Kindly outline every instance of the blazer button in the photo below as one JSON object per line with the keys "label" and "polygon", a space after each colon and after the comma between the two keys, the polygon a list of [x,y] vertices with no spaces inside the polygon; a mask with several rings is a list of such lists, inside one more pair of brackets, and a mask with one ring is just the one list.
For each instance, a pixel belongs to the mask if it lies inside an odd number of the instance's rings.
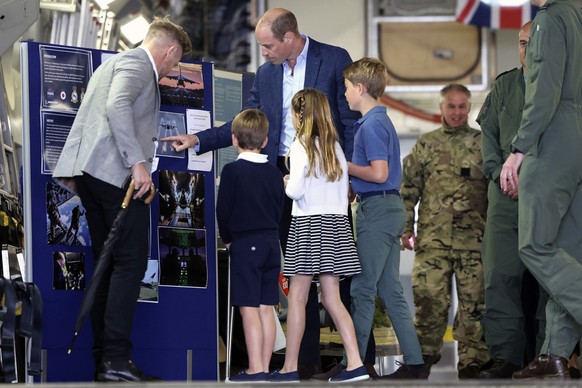
{"label": "blazer button", "polygon": [[153,137],[152,140],[154,142],[156,142],[158,139],[155,137]]}
{"label": "blazer button", "polygon": [[148,158],[148,162],[151,162],[149,163],[153,162],[153,158]]}

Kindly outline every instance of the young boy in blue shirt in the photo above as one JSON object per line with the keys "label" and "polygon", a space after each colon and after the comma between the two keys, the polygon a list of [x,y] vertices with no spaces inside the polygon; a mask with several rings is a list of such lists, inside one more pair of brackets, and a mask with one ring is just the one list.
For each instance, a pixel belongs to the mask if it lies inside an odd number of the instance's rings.
{"label": "young boy in blue shirt", "polygon": [[360,355],[364,357],[373,321],[375,307],[374,296],[379,295],[385,306],[403,354],[404,363],[395,373],[382,377],[387,378],[417,379],[429,377],[423,371],[424,363],[421,349],[409,308],[404,296],[400,278],[400,240],[405,224],[405,208],[399,194],[402,176],[399,141],[394,127],[386,112],[386,108],[379,100],[388,81],[387,69],[383,63],[373,58],[363,58],[348,66],[344,71],[346,90],[345,95],[351,110],[361,112],[362,117],[354,126],[355,135],[352,161],[347,164],[352,186],[360,203],[356,215],[357,249],[362,269],[361,273],[354,276],[351,283],[352,311]]}
{"label": "young boy in blue shirt", "polygon": [[273,165],[268,163],[267,156],[259,152],[267,145],[268,122],[266,116],[258,109],[247,109],[238,114],[234,119],[232,125],[232,141],[239,154],[237,160],[224,166],[219,187],[216,212],[220,236],[230,252],[231,303],[240,308],[249,361],[249,368],[230,378],[228,382],[239,383],[268,381],[268,370],[274,344],[276,330],[273,306],[279,304],[278,283],[281,261],[281,254],[279,238],[279,225],[282,212],[284,193],[283,178],[281,172]]}

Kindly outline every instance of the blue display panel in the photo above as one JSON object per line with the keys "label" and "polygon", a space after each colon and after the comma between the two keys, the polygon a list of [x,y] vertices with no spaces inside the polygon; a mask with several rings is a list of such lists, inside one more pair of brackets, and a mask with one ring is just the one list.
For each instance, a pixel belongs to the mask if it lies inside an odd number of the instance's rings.
{"label": "blue display panel", "polygon": [[[105,60],[116,53],[83,48],[66,47],[32,42],[23,42],[21,48],[23,88],[23,112],[24,144],[23,190],[25,218],[25,243],[28,271],[41,290],[44,306],[43,320],[44,378],[49,382],[64,381],[93,381],[94,365],[91,356],[91,329],[89,319],[82,329],[71,354],[67,354],[84,288],[92,275],[93,260],[84,212],[78,198],[54,183],[51,174],[93,71]],[[217,284],[214,173],[212,161],[193,161],[187,152],[176,153],[167,145],[160,143],[157,150],[159,161],[157,171],[151,174],[159,192],[151,206],[150,229],[150,256],[134,321],[133,337],[135,362],[147,373],[169,381],[201,380],[214,381],[218,380]],[[160,123],[151,123],[158,126],[160,136],[189,132],[212,124],[213,100],[212,63],[184,62],[159,82],[162,101]],[[187,168],[202,165],[205,171]]]}

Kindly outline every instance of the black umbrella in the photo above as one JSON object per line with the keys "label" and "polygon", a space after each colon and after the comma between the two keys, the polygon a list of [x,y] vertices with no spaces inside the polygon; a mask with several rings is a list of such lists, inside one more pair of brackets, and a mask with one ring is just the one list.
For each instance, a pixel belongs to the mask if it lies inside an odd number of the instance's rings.
{"label": "black umbrella", "polygon": [[[71,353],[76,339],[89,311],[93,305],[97,288],[106,269],[110,263],[114,246],[118,239],[118,232],[121,227],[135,188],[134,180],[132,178],[126,193],[117,216],[113,223],[110,231],[101,251],[95,267],[93,275],[86,289],[84,297],[76,320],[73,338],[67,353]],[[152,182],[150,190],[146,197],[139,198],[147,204],[151,203],[156,193],[155,187]]]}

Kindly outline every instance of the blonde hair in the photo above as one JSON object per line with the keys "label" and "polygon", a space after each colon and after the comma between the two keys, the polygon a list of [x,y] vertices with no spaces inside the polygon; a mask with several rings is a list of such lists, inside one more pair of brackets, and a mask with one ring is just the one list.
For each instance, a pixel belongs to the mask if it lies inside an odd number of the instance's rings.
{"label": "blonde hair", "polygon": [[298,115],[297,131],[296,136],[297,140],[302,144],[306,151],[308,158],[308,167],[306,176],[312,175],[317,177],[319,172],[323,172],[329,181],[336,181],[340,179],[343,172],[337,155],[335,146],[338,140],[338,135],[332,120],[331,110],[326,96],[318,90],[311,88],[307,88],[296,93],[292,100],[291,106],[293,114]]}
{"label": "blonde hair", "polygon": [[267,119],[264,113],[257,109],[246,109],[237,114],[233,120],[231,128],[233,134],[236,138],[241,149],[250,150],[261,150],[264,141],[267,137],[269,124]]}
{"label": "blonde hair", "polygon": [[389,79],[388,76],[387,68],[384,63],[377,59],[376,58],[364,57],[348,66],[343,72],[343,76],[354,85],[361,84],[365,87],[369,95],[376,99],[380,98],[383,94]]}
{"label": "blonde hair", "polygon": [[188,35],[182,27],[172,22],[168,16],[163,17],[165,18],[155,17],[150,25],[146,36],[143,43],[146,43],[155,39],[162,41],[166,38],[170,38],[180,45],[182,49],[182,55],[185,56],[189,54],[192,50],[192,44]]}

